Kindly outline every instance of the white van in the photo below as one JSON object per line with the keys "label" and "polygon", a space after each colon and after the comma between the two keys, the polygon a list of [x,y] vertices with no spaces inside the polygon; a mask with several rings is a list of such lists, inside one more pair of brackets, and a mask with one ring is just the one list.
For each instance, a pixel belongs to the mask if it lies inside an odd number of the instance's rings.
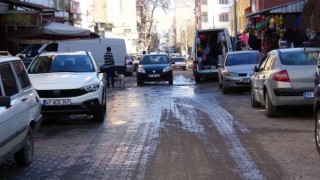
{"label": "white van", "polygon": [[74,40],[71,40],[58,42],[54,42],[42,45],[42,46],[38,51],[39,53],[46,52],[64,52],[85,51],[90,51],[95,60],[98,66],[101,66],[104,62],[104,56],[107,47],[111,47],[115,62],[115,67],[116,65],[117,70],[124,74],[126,69],[125,58],[127,54],[126,43],[125,45],[125,40],[120,38],[105,38],[101,37],[96,39]]}
{"label": "white van", "polygon": [[192,65],[193,70],[193,74],[195,78],[196,82],[200,82],[202,77],[218,77],[218,65],[221,64],[227,52],[234,51],[234,47],[227,28],[220,28],[218,29],[208,29],[198,30],[195,32],[195,36],[193,46],[192,52],[193,66]]}

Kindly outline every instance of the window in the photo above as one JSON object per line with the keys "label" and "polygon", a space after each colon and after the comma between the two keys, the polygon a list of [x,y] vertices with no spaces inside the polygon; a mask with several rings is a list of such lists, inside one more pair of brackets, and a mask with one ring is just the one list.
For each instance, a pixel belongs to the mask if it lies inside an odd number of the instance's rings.
{"label": "window", "polygon": [[219,4],[229,4],[229,0],[219,0]]}
{"label": "window", "polygon": [[207,12],[204,12],[201,17],[202,19],[202,23],[207,23],[208,21],[208,16]]}
{"label": "window", "polygon": [[229,14],[227,13],[222,13],[224,14],[220,14],[219,17],[220,22],[229,22]]}
{"label": "window", "polygon": [[16,80],[13,72],[11,68],[10,64],[3,64],[1,65],[0,66],[0,74],[1,80],[3,84],[4,92],[6,96],[10,96],[14,95],[18,93],[18,89]]}
{"label": "window", "polygon": [[201,5],[207,5],[207,0],[201,0]]}
{"label": "window", "polygon": [[31,87],[31,85],[27,74],[22,63],[20,62],[13,62],[13,65],[15,70],[18,77],[19,82],[20,82],[22,89],[25,89]]}

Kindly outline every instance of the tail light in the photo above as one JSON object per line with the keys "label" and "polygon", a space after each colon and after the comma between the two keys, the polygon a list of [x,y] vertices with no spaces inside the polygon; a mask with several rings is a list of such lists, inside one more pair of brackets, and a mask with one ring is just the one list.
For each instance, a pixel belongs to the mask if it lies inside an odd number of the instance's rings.
{"label": "tail light", "polygon": [[277,81],[286,82],[290,82],[290,79],[288,74],[286,70],[282,70],[278,72],[274,75],[273,80]]}

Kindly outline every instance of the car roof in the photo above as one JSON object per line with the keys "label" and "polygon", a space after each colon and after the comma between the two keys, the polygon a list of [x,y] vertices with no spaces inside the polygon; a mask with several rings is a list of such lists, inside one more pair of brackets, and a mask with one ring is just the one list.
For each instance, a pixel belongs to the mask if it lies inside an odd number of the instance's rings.
{"label": "car roof", "polygon": [[237,54],[250,53],[257,53],[260,51],[252,50],[247,50],[245,51],[234,51],[226,53],[228,54]]}
{"label": "car roof", "polygon": [[20,60],[20,61],[22,60],[18,57],[14,56],[0,56],[0,60],[1,64],[3,62],[9,62],[15,60]]}
{"label": "car roof", "polygon": [[290,52],[305,51],[320,51],[320,48],[283,48],[285,49],[280,49],[274,50],[279,52],[281,53]]}
{"label": "car roof", "polygon": [[87,55],[87,52],[85,51],[75,51],[73,52],[44,52],[39,55],[39,56],[43,56],[58,55]]}
{"label": "car roof", "polygon": [[155,53],[153,54],[146,54],[143,56],[159,56],[157,55],[165,56],[169,56],[167,54],[163,53]]}

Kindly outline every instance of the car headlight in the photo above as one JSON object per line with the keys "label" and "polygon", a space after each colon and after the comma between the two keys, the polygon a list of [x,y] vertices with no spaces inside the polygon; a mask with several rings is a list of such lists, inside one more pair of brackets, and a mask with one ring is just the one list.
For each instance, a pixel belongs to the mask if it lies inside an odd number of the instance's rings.
{"label": "car headlight", "polygon": [[237,73],[225,71],[224,74],[226,76],[234,77],[239,75]]}
{"label": "car headlight", "polygon": [[145,73],[145,69],[140,67],[139,67],[137,71],[140,73]]}
{"label": "car headlight", "polygon": [[96,91],[99,89],[99,84],[96,84],[87,86],[81,88],[81,90],[83,90],[87,92],[91,92]]}
{"label": "car headlight", "polygon": [[171,70],[171,67],[167,67],[163,69],[163,72],[167,72]]}

